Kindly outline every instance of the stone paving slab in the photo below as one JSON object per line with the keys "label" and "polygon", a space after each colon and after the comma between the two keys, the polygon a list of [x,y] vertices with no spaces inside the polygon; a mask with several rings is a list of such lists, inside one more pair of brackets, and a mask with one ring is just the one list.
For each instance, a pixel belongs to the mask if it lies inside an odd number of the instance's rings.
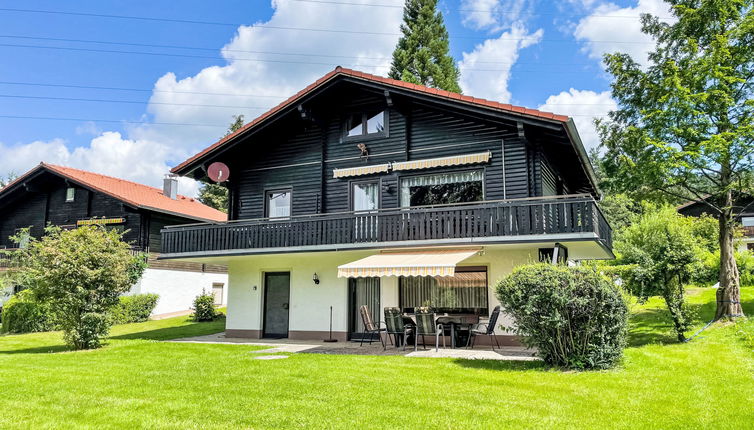
{"label": "stone paving slab", "polygon": [[[409,357],[442,358],[450,358],[480,360],[533,361],[538,360],[533,351],[522,347],[504,347],[493,351],[487,347],[481,347],[477,349],[447,349],[441,348],[438,352],[431,348],[415,350],[410,345],[405,349],[388,344],[386,349],[378,342],[361,345],[357,342],[341,342],[329,343],[321,342],[301,343],[288,339],[266,339],[226,338],[224,332],[210,335],[172,340],[168,342],[224,344],[239,344],[269,347],[249,353],[258,354],[291,353],[306,353],[340,355],[403,355]],[[284,356],[269,356],[273,357],[286,357]]]}

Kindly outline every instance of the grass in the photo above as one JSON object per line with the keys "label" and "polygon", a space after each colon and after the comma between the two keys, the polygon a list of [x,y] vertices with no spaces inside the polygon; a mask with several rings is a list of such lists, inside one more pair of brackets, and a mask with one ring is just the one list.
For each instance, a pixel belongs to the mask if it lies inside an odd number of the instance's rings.
{"label": "grass", "polygon": [[[754,417],[754,321],[714,325],[691,343],[677,344],[669,329],[669,320],[659,301],[651,300],[643,305],[634,305],[630,341],[622,364],[615,370],[599,372],[565,372],[545,368],[542,364],[411,358],[396,356],[346,356],[295,354],[284,360],[254,360],[253,346],[167,343],[158,340],[222,331],[223,321],[198,324],[179,318],[115,327],[107,346],[98,351],[64,352],[58,332],[0,337],[0,389],[3,405],[0,428],[274,428],[281,427],[348,428],[355,427],[398,428],[422,426],[436,428],[715,428],[753,428]],[[697,325],[701,327],[713,310],[714,290],[690,290],[692,305],[698,309]],[[747,312],[754,315],[754,288],[743,291]]]}

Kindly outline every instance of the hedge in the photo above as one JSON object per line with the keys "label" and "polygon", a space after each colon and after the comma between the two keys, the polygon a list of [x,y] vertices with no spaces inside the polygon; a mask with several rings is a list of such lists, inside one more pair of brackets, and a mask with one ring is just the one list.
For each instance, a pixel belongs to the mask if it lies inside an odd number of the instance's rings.
{"label": "hedge", "polygon": [[119,304],[112,308],[110,313],[113,324],[122,324],[147,321],[157,304],[159,297],[157,294],[136,294],[134,295],[121,296],[119,299]]}
{"label": "hedge", "polygon": [[3,306],[1,331],[4,333],[23,333],[49,331],[55,328],[48,305],[38,302],[32,290],[24,290],[13,295]]}

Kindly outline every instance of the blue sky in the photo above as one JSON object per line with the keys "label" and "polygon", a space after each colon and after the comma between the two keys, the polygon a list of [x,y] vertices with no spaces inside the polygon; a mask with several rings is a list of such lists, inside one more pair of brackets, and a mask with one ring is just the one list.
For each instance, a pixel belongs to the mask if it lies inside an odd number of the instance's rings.
{"label": "blue sky", "polygon": [[[157,185],[168,169],[222,135],[233,114],[243,113],[248,121],[339,64],[385,76],[401,19],[400,0],[181,0],[78,1],[66,2],[29,0],[24,2],[0,1],[0,175],[23,172],[44,160]],[[639,32],[638,14],[644,11],[668,17],[667,8],[661,0],[633,0],[621,1],[577,0],[550,2],[531,0],[439,0],[450,34],[452,55],[458,60],[465,94],[573,115],[588,146],[597,144],[590,119],[615,107],[609,95],[609,79],[602,71],[600,57],[604,52],[627,51],[642,61],[652,42]],[[196,185],[185,179],[182,184],[187,195],[195,192]],[[114,18],[105,14],[152,19]],[[7,117],[45,117],[49,119],[24,119]],[[99,89],[83,87],[125,88],[130,90]]]}

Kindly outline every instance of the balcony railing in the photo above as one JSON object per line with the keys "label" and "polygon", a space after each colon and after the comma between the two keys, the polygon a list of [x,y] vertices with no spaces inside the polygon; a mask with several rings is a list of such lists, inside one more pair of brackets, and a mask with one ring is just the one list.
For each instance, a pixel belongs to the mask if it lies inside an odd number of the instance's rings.
{"label": "balcony railing", "polygon": [[286,248],[313,249],[330,249],[363,248],[383,244],[399,246],[401,242],[448,243],[461,243],[465,241],[525,241],[571,239],[596,239],[607,248],[612,249],[612,234],[611,229],[593,198],[588,195],[561,196],[408,208],[384,209],[367,212],[349,212],[298,216],[281,219],[270,218],[173,226],[162,229],[162,256],[212,255],[253,252],[284,252]]}
{"label": "balcony railing", "polygon": [[8,249],[4,248],[0,250],[0,270],[8,269],[14,266],[14,262],[13,258],[12,253],[16,249]]}

